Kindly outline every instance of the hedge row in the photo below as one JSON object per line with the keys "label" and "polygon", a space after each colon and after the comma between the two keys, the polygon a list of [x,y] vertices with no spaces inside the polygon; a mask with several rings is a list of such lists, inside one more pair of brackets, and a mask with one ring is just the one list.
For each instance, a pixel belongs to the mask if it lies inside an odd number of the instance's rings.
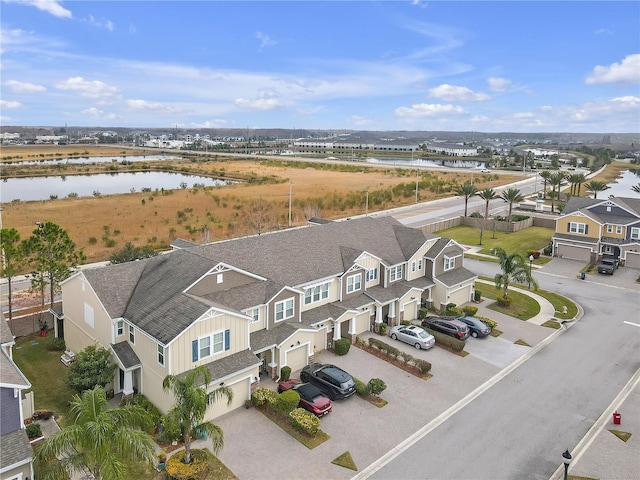
{"label": "hedge row", "polygon": [[264,406],[278,413],[283,416],[288,416],[291,423],[295,428],[312,436],[316,435],[320,429],[320,423],[318,418],[311,413],[301,408],[297,408],[299,403],[300,397],[296,391],[292,390],[285,391],[280,394],[263,386],[251,394],[251,400],[254,405],[258,407]]}
{"label": "hedge row", "polygon": [[431,364],[424,360],[416,358],[409,354],[401,351],[398,349],[381,341],[374,337],[369,337],[369,346],[376,348],[390,357],[394,359],[401,357],[405,364],[415,366],[423,375],[429,372],[431,368]]}
{"label": "hedge row", "polygon": [[443,345],[448,348],[454,351],[459,352],[463,351],[466,344],[466,342],[443,333],[424,327],[423,328],[435,337],[436,343]]}

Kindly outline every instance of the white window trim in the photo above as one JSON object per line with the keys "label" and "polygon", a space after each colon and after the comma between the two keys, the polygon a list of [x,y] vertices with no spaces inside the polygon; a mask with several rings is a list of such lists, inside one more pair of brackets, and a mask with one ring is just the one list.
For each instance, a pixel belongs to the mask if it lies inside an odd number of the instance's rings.
{"label": "white window trim", "polygon": [[331,281],[328,281],[323,283],[312,286],[305,288],[304,300],[304,305],[308,305],[319,302],[325,300],[329,297],[329,288]]}
{"label": "white window trim", "polygon": [[412,261],[411,266],[411,271],[412,273],[416,271],[416,261],[414,261],[416,260]]}
{"label": "white window trim", "polygon": [[640,240],[640,227],[631,227],[630,238],[630,239],[635,240]]}
{"label": "white window trim", "polygon": [[358,291],[362,289],[362,277],[361,272],[347,277],[346,293],[349,294]]}
{"label": "white window trim", "polygon": [[[290,298],[275,303],[274,308],[274,322],[277,323],[295,317],[295,303],[294,298]],[[282,313],[282,318],[278,320],[278,308],[279,304],[283,306]],[[291,315],[287,316],[287,303],[291,302]]]}
{"label": "white window trim", "polygon": [[124,335],[124,330],[125,332],[124,325],[124,321],[122,320],[120,320],[116,322],[116,336],[120,336]]}
{"label": "white window trim", "polygon": [[251,312],[251,316],[252,318],[250,323],[258,323],[260,320],[260,309],[258,308],[254,308]]}
{"label": "white window trim", "polygon": [[444,258],[444,262],[443,267],[444,271],[448,271],[455,268],[456,258],[457,257],[449,257],[445,256]]}
{"label": "white window trim", "polygon": [[621,225],[617,225],[616,228],[616,234],[622,234],[623,230],[623,227]]}
{"label": "white window trim", "polygon": [[128,331],[129,341],[131,344],[135,345],[135,328],[133,325],[129,325]]}
{"label": "white window trim", "polygon": [[421,271],[423,267],[423,260],[421,257],[418,261],[418,265],[417,267],[418,271]]}
{"label": "white window trim", "polygon": [[402,265],[398,265],[390,267],[389,272],[389,280],[390,282],[394,282],[402,279]]}
{"label": "white window trim", "polygon": [[378,276],[377,271],[378,273],[378,269],[379,268],[375,267],[366,271],[366,276],[365,281],[367,282],[375,280],[377,280]]}
{"label": "white window trim", "polygon": [[570,222],[569,225],[569,233],[586,234],[586,225],[585,223],[575,222]]}
{"label": "white window trim", "polygon": [[[201,337],[197,338],[198,344],[198,361],[204,359],[209,358],[224,352],[226,347],[225,340],[225,330],[223,329]],[[209,342],[209,355],[201,355],[201,341],[208,338]],[[215,351],[215,336],[219,334],[222,335],[221,349],[219,351]]]}
{"label": "white window trim", "polygon": [[607,225],[607,233],[613,233],[613,225]]}
{"label": "white window trim", "polygon": [[[165,347],[159,344],[157,344],[157,358],[158,364],[162,365],[160,366],[165,366],[165,363],[166,351]],[[161,362],[161,358],[162,356],[162,360]]]}

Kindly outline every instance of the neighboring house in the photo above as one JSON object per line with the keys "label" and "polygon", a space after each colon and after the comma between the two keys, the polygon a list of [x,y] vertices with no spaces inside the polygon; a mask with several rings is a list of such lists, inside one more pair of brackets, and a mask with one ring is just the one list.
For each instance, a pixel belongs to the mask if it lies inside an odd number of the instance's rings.
{"label": "neighboring house", "polygon": [[162,391],[162,381],[167,374],[182,375],[203,364],[211,373],[213,388],[224,384],[234,390],[234,400],[229,408],[223,401],[211,407],[205,418],[210,419],[244,404],[263,373],[277,379],[283,366],[298,370],[313,360],[316,353],[332,346],[335,340],[346,337],[353,342],[357,334],[375,329],[383,322],[394,325],[403,320],[416,319],[421,304],[441,307],[449,303],[464,304],[473,298],[475,275],[462,267],[462,247],[454,241],[437,237],[403,225],[390,217],[367,217],[340,222],[316,223],[305,227],[180,249],[148,259],[77,272],[62,283],[64,335],[67,346],[77,352],[94,343],[110,349],[118,368],[114,381],[114,390],[128,396],[137,391],[143,393],[165,412],[173,405],[173,396]]}
{"label": "neighboring house", "polygon": [[567,203],[563,211],[563,215],[556,220],[556,229],[552,239],[554,256],[580,260],[586,262],[596,263],[600,255],[610,255],[624,261],[625,266],[640,268],[640,198],[611,197],[606,199],[594,199],[582,197],[572,197]]}
{"label": "neighboring house", "polygon": [[33,452],[25,429],[22,399],[22,391],[31,388],[31,384],[12,360],[12,347],[15,342],[4,316],[0,314],[0,446],[0,480],[26,480],[33,479],[33,470],[32,466]]}

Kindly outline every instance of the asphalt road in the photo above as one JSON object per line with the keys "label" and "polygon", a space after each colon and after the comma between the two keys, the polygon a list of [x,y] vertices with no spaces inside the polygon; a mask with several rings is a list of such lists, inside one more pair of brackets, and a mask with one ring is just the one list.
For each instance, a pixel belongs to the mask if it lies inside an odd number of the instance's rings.
{"label": "asphalt road", "polygon": [[[549,479],[561,462],[561,453],[567,449],[572,450],[640,366],[640,328],[627,324],[625,320],[637,321],[637,290],[614,287],[577,280],[571,271],[564,277],[537,272],[540,288],[556,291],[573,299],[584,308],[584,317],[543,349],[438,427],[391,460],[370,477],[378,479]],[[490,275],[496,264],[466,260],[468,268],[480,274]]]}

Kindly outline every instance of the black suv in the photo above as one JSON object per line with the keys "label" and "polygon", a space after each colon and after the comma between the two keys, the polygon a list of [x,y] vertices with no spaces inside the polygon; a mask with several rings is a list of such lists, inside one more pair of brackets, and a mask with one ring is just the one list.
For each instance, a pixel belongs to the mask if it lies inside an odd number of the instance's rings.
{"label": "black suv", "polygon": [[466,340],[469,336],[469,327],[459,320],[452,317],[450,318],[433,316],[429,316],[422,321],[422,326],[426,328],[452,336],[461,340]]}
{"label": "black suv", "polygon": [[331,399],[343,399],[352,395],[356,392],[354,379],[351,375],[338,367],[330,364],[311,363],[303,368],[300,374],[301,382],[308,382],[314,385],[324,393]]}

